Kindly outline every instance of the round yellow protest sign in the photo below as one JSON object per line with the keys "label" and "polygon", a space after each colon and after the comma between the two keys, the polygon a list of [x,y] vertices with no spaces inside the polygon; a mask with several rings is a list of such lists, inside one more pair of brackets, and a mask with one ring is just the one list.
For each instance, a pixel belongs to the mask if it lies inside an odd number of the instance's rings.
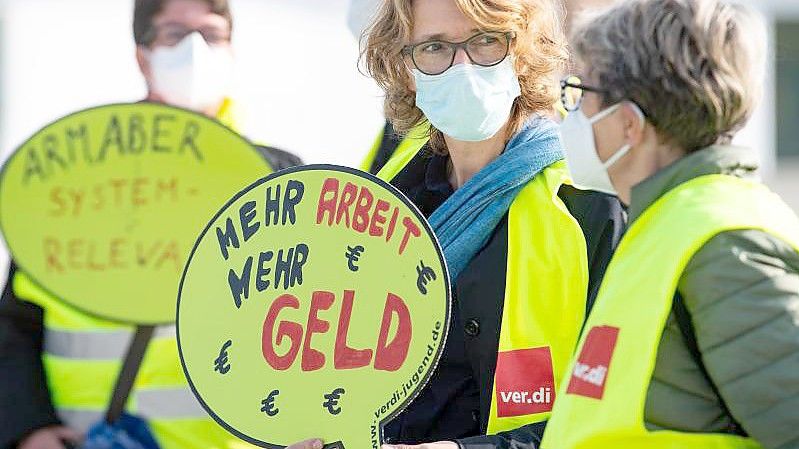
{"label": "round yellow protest sign", "polygon": [[401,193],[373,176],[352,169],[323,165],[292,169],[263,179],[239,193],[214,217],[197,242],[185,270],[179,294],[177,326],[180,355],[189,383],[202,404],[219,423],[246,441],[265,447],[283,446],[312,436],[353,448],[379,447],[382,425],[406,406],[431,376],[444,345],[450,312],[449,283],[445,263],[437,242],[425,219]]}
{"label": "round yellow protest sign", "polygon": [[75,113],[46,126],[21,146],[6,163],[0,176],[0,226],[16,264],[52,295],[87,313],[114,321],[137,324],[163,324],[173,322],[179,279],[193,243],[208,217],[235,192],[264,175],[269,166],[252,146],[237,134],[214,120],[183,110],[155,104],[140,103],[104,106]]}

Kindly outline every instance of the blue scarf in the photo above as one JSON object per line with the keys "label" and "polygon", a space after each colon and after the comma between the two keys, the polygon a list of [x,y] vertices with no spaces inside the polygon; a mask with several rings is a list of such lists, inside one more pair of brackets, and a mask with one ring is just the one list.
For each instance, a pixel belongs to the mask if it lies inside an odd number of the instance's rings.
{"label": "blue scarf", "polygon": [[521,131],[509,141],[503,153],[469,180],[449,198],[430,216],[429,221],[439,240],[449,269],[450,279],[453,284],[478,251],[483,248],[521,189],[546,167],[564,158],[556,124],[547,119],[536,117],[526,122]]}

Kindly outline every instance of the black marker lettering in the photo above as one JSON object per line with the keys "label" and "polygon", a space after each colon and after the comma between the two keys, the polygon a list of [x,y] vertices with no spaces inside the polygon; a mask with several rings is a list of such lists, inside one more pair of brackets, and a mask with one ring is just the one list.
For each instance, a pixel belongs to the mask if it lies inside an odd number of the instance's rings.
{"label": "black marker lettering", "polygon": [[296,215],[295,208],[302,200],[304,193],[304,184],[295,180],[289,180],[287,184],[283,207],[282,225],[286,225],[287,221],[294,225],[296,221]]}
{"label": "black marker lettering", "polygon": [[[291,267],[295,249],[291,248],[286,251],[282,249],[278,251],[277,260],[275,267],[275,288],[279,288],[280,281],[283,280],[283,289],[288,289],[290,281]],[[286,255],[285,260],[283,257],[284,253]]]}
{"label": "black marker lettering", "polygon": [[147,135],[143,125],[143,118],[138,114],[132,114],[129,119],[128,151],[132,154],[140,154],[144,151],[147,139]]}
{"label": "black marker lettering", "polygon": [[219,227],[217,227],[216,232],[220,247],[224,260],[229,259],[228,247],[232,245],[235,248],[240,248],[239,239],[236,233],[232,218],[227,218],[226,222],[225,231],[224,231]]}
{"label": "black marker lettering", "polygon": [[39,176],[40,180],[43,181],[47,178],[36,151],[33,147],[28,147],[26,150],[25,170],[23,176],[23,184],[28,184],[31,176],[35,175]]}
{"label": "black marker lettering", "polygon": [[244,299],[248,299],[249,295],[249,288],[253,258],[252,256],[248,257],[242,270],[241,276],[238,276],[233,269],[229,269],[228,280],[229,284],[236,308],[240,308],[242,303],[242,295]]}
{"label": "black marker lettering", "polygon": [[121,131],[118,117],[114,114],[111,118],[107,126],[97,159],[99,161],[104,161],[108,150],[112,146],[116,146],[118,151],[122,154],[124,151],[122,141],[122,131]]}
{"label": "black marker lettering", "polygon": [[54,165],[58,165],[63,170],[67,170],[67,164],[63,157],[58,152],[58,140],[56,136],[51,134],[49,134],[44,137],[42,145],[45,155],[45,160],[50,167],[50,172],[54,172]]}
{"label": "black marker lettering", "polygon": [[163,145],[163,141],[162,138],[169,138],[168,127],[163,127],[163,122],[175,122],[175,115],[156,114],[153,121],[152,151],[157,152],[164,152],[162,153],[170,152],[170,147]]}
{"label": "black marker lettering", "polygon": [[278,224],[280,205],[281,185],[278,184],[275,188],[275,196],[272,198],[272,188],[271,186],[266,189],[265,208],[265,221],[264,219],[265,226],[276,225]]}
{"label": "black marker lettering", "polygon": [[270,286],[270,281],[265,278],[271,273],[271,268],[269,268],[265,265],[270,261],[271,261],[274,255],[273,251],[260,252],[258,263],[256,279],[256,287],[259,292],[266,290]]}
{"label": "black marker lettering", "polygon": [[245,242],[256,233],[260,226],[260,222],[252,223],[256,216],[255,208],[257,204],[256,201],[248,201],[240,208],[239,213],[240,220],[243,236]]}
{"label": "black marker lettering", "polygon": [[184,129],[183,136],[180,143],[179,152],[181,154],[185,153],[186,149],[190,149],[198,161],[203,162],[203,157],[196,143],[196,139],[200,132],[200,127],[195,121],[188,121]]}
{"label": "black marker lettering", "polygon": [[81,123],[78,128],[66,128],[65,132],[70,161],[74,163],[77,159],[78,145],[80,145],[82,154],[83,152],[83,158],[86,163],[92,163],[93,159],[90,150],[90,142],[88,137],[86,125]]}

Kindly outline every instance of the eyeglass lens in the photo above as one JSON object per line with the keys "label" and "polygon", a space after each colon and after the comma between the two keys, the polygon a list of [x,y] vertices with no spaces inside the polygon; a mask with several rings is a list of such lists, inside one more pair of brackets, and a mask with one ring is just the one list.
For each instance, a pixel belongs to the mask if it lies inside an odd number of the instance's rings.
{"label": "eyeglass lens", "polygon": [[162,27],[155,28],[155,35],[154,44],[166,46],[173,46],[178,44],[186,37],[195,31],[200,33],[206,42],[210,45],[219,45],[229,42],[230,38],[230,34],[227,29],[208,27],[195,30],[181,26],[176,26],[169,25]]}
{"label": "eyeglass lens", "polygon": [[572,85],[581,85],[581,80],[577,77],[573,76],[566,79],[565,82],[566,83],[562,89],[561,96],[561,100],[565,109],[568,111],[574,111],[580,108],[584,91],[581,89]]}
{"label": "eyeglass lens", "polygon": [[431,75],[441,74],[453,64],[457,49],[463,47],[472,63],[483,66],[491,66],[497,64],[506,58],[509,48],[509,39],[506,33],[492,33],[479,33],[463,43],[454,43],[443,41],[430,41],[415,45],[411,53],[413,62],[417,69],[426,74]]}

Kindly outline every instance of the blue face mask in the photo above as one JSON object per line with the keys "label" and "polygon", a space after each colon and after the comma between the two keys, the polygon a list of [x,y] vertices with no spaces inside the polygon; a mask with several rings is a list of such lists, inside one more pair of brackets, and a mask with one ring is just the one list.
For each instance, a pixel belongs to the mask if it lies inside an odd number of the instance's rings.
{"label": "blue face mask", "polygon": [[416,104],[435,128],[454,139],[464,141],[482,141],[493,137],[509,119],[514,100],[520,95],[521,89],[510,57],[495,66],[487,67],[466,63],[455,65],[440,75],[427,75],[415,69],[412,70],[416,84]]}

